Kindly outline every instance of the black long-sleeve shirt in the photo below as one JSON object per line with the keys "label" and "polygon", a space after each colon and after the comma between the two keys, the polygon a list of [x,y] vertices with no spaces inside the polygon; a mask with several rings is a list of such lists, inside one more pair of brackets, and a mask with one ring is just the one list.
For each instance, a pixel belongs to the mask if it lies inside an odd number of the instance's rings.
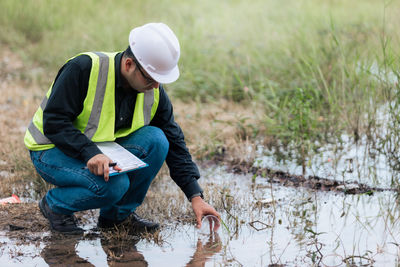
{"label": "black long-sleeve shirt", "polygon": [[[83,104],[87,94],[89,79],[92,63],[91,58],[86,55],[80,55],[67,62],[59,71],[57,75],[48,101],[43,113],[44,133],[47,138],[68,156],[80,159],[86,162],[92,157],[101,152],[94,143],[78,130],[74,127],[72,123],[81,112],[83,108]],[[162,85],[160,85],[159,103],[155,115],[150,123],[150,125],[160,128],[166,136],[169,142],[169,149],[166,161],[169,168],[171,177],[182,190],[188,198],[202,191],[197,181],[200,176],[198,169],[194,162],[185,144],[183,132],[179,126],[174,120],[172,105]],[[120,66],[123,53],[118,53],[115,58],[115,104],[116,110],[115,127],[115,131],[131,126],[135,105],[137,93],[134,89],[126,90],[122,87],[122,76],[120,72]]]}

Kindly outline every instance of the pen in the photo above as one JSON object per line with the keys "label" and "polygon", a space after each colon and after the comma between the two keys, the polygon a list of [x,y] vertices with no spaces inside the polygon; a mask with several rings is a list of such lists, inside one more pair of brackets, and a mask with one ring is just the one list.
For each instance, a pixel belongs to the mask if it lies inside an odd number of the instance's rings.
{"label": "pen", "polygon": [[[109,163],[109,167],[113,167],[117,165],[117,163],[115,162],[111,162],[113,163]],[[88,167],[86,166],[84,167],[81,168],[83,169],[88,169]]]}

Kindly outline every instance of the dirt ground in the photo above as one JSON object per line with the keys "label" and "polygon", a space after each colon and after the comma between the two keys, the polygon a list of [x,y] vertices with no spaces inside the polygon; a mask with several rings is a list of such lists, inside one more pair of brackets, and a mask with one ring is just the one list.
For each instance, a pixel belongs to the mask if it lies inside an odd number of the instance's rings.
{"label": "dirt ground", "polygon": [[48,223],[46,219],[42,216],[36,203],[21,203],[17,204],[10,204],[0,205],[0,229],[3,231],[15,232],[16,235],[23,234],[21,235],[27,236],[26,233],[40,233],[45,231],[49,231]]}

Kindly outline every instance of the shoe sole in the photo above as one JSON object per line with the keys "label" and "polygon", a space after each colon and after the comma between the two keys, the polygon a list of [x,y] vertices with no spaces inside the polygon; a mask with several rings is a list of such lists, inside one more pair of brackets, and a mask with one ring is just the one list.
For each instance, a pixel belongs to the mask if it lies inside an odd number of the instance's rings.
{"label": "shoe sole", "polygon": [[39,208],[42,214],[45,218],[49,218],[48,217],[43,206],[43,200],[42,198],[39,202]]}

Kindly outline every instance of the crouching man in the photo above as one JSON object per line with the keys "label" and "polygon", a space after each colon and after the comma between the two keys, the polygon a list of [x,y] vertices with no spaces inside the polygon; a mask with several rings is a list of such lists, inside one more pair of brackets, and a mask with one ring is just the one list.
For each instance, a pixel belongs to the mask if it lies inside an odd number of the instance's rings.
{"label": "crouching man", "polygon": [[[48,191],[39,202],[39,207],[42,213],[49,221],[52,230],[64,233],[78,234],[84,232],[77,224],[74,212],[92,209],[101,209],[97,224],[101,228],[113,228],[128,222],[133,232],[144,231],[156,231],[160,224],[140,217],[135,211],[142,203],[152,181],[165,160],[169,168],[171,177],[190,200],[199,227],[203,216],[209,214],[219,216],[215,209],[202,199],[202,190],[197,181],[199,172],[188,151],[181,128],[174,120],[172,105],[162,84],[172,83],[179,78],[178,62],[180,55],[180,46],[177,38],[171,29],[163,23],[150,23],[133,29],[129,35],[129,46],[125,51],[112,53],[98,52],[86,52],[69,59],[59,71],[53,83],[36,112],[27,130],[24,140],[36,170],[42,178],[56,187]],[[94,142],[115,141],[147,163],[149,167],[109,177],[109,165],[112,161],[99,150]],[[117,164],[114,170],[121,170]]]}

